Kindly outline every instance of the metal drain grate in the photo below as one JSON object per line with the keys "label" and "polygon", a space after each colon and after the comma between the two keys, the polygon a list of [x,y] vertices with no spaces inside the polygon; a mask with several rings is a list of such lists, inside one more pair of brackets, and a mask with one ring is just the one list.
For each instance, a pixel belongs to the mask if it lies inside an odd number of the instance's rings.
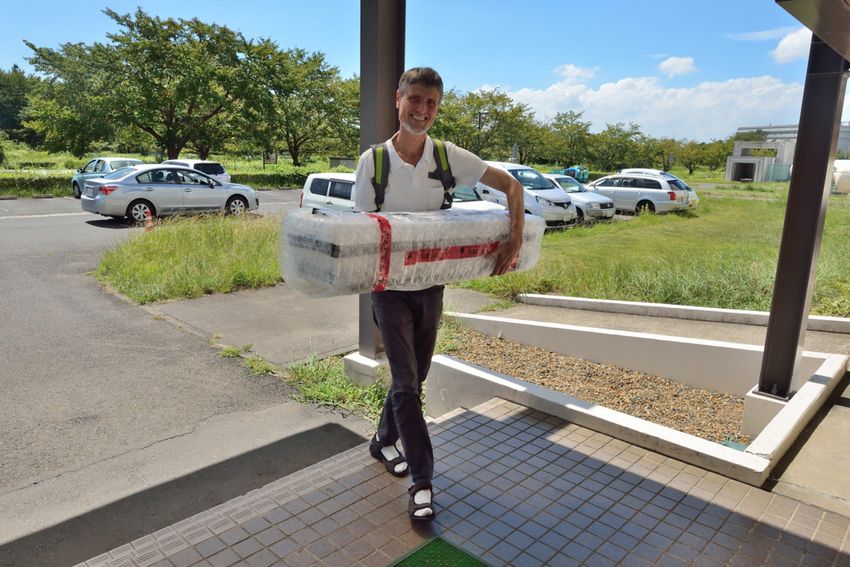
{"label": "metal drain grate", "polygon": [[446,541],[438,537],[427,542],[409,554],[392,564],[392,567],[416,567],[420,566],[437,567],[488,567],[486,563]]}

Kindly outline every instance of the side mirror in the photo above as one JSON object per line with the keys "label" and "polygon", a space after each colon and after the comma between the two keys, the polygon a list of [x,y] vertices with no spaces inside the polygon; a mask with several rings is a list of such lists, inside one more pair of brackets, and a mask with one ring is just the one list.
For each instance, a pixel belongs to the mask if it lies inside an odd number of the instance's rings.
{"label": "side mirror", "polygon": [[75,171],[78,173],[82,173],[82,168],[79,168]]}

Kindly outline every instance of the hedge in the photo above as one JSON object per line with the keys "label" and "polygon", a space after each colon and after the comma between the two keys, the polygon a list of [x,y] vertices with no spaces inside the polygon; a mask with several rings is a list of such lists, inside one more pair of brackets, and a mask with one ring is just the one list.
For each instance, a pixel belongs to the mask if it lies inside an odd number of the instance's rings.
{"label": "hedge", "polygon": [[57,174],[43,174],[39,175],[24,172],[18,173],[13,172],[9,173],[0,173],[0,192],[9,191],[13,191],[18,192],[27,191],[35,193],[43,192],[54,191],[58,188],[64,189],[67,193],[71,194],[71,176],[65,173]]}

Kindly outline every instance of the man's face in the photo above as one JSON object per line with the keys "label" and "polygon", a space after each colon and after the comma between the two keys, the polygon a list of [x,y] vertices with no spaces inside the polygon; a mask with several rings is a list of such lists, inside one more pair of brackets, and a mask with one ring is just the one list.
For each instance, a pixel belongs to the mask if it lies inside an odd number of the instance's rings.
{"label": "man's face", "polygon": [[399,112],[399,120],[402,127],[410,133],[418,135],[426,133],[435,120],[439,106],[440,98],[440,90],[436,87],[429,87],[419,84],[414,84],[407,87],[403,95],[397,90],[396,97],[396,106]]}

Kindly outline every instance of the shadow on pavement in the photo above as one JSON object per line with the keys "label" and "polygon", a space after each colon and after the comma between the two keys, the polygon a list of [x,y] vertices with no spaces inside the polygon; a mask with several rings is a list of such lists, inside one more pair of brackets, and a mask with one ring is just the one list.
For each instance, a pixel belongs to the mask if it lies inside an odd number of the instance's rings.
{"label": "shadow on pavement", "polygon": [[131,227],[128,224],[125,219],[113,219],[101,219],[85,221],[89,225],[100,228],[117,229],[127,229]]}
{"label": "shadow on pavement", "polygon": [[366,441],[363,437],[337,424],[327,424],[289,437],[158,486],[153,487],[0,547],[0,566],[38,565],[43,567],[72,565],[89,559],[128,542],[195,515],[360,444]]}

